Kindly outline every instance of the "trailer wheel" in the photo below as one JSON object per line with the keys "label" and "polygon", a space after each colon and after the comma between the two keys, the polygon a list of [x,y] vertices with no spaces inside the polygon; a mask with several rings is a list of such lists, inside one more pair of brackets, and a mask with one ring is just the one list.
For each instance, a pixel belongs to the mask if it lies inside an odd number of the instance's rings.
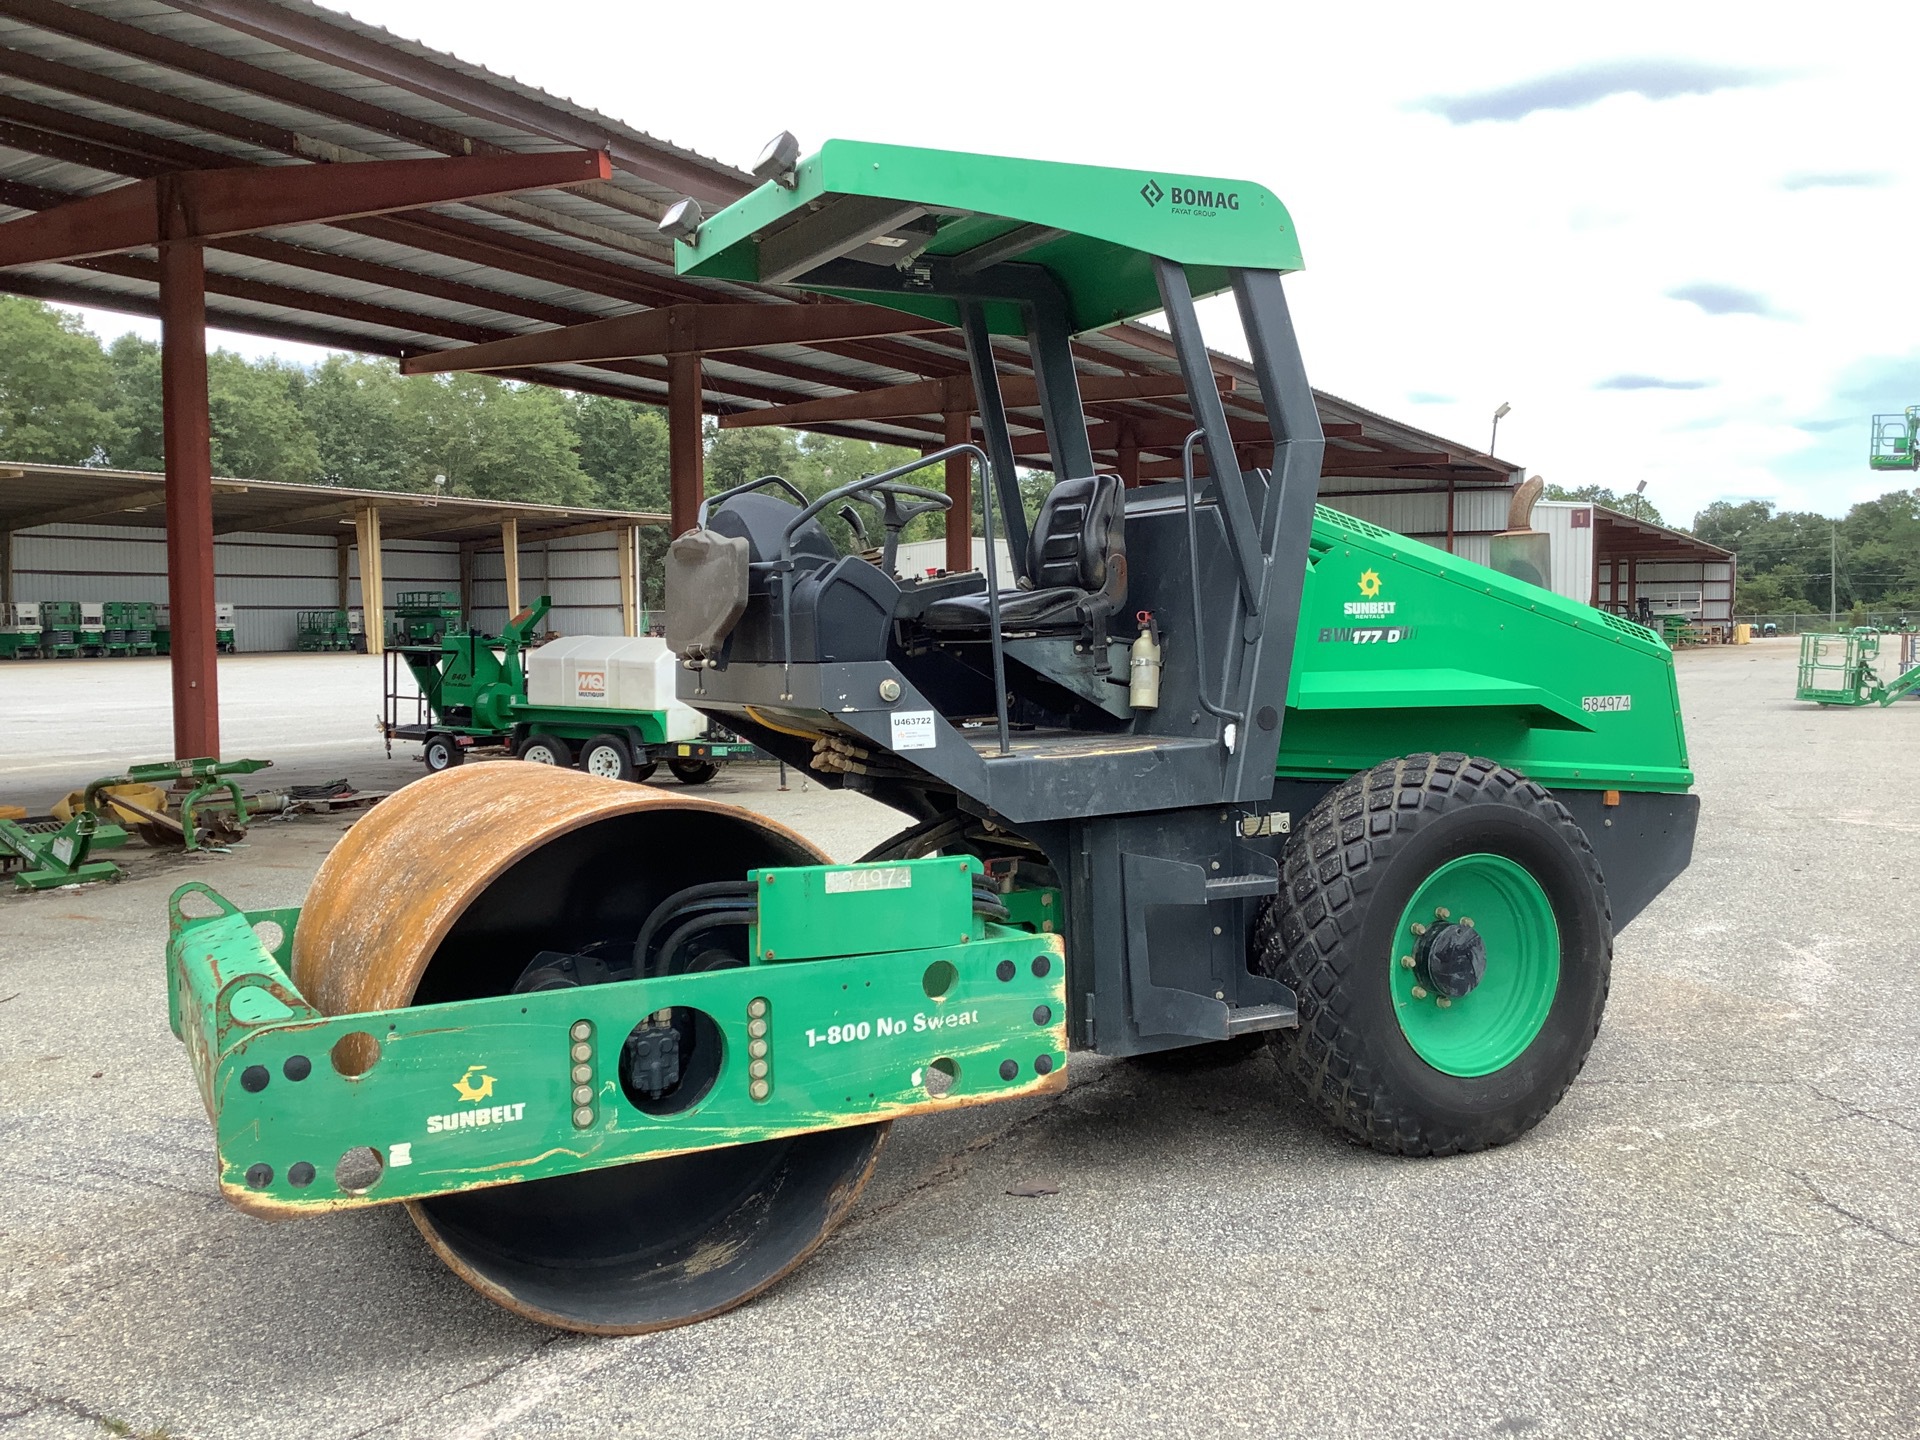
{"label": "trailer wheel", "polygon": [[1297,992],[1301,1025],[1269,1037],[1281,1069],[1344,1131],[1381,1152],[1451,1155],[1505,1143],[1525,1134],[1556,1105],[1583,1065],[1602,1018],[1610,980],[1612,930],[1605,881],[1587,839],[1566,809],[1538,784],[1489,760],[1449,753],[1416,755],[1383,763],[1335,788],[1315,807],[1284,853],[1281,894],[1261,911],[1252,942],[1254,965]]}
{"label": "trailer wheel", "polygon": [[518,758],[527,762],[567,768],[573,764],[573,753],[565,741],[544,733],[534,733],[522,741],[516,753]]}
{"label": "trailer wheel", "polygon": [[632,781],[636,779],[636,771],[632,754],[625,741],[613,734],[602,734],[591,739],[580,749],[579,768],[587,773],[605,778]]}
{"label": "trailer wheel", "polygon": [[438,773],[460,765],[465,759],[464,753],[451,736],[436,733],[428,736],[424,743],[422,757],[429,773]]}
{"label": "trailer wheel", "polygon": [[669,770],[681,782],[688,785],[700,785],[710,781],[718,774],[718,766],[711,761],[695,759],[670,759],[668,763]]}

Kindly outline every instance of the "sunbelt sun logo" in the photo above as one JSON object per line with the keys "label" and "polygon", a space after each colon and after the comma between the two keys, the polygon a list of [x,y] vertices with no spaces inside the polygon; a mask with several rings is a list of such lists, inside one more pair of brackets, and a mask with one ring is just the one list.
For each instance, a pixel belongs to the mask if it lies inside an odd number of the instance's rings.
{"label": "sunbelt sun logo", "polygon": [[1384,585],[1378,571],[1368,568],[1358,577],[1358,589],[1364,598],[1359,601],[1345,602],[1344,613],[1350,617],[1379,618],[1393,615],[1395,611],[1395,601],[1379,599]]}

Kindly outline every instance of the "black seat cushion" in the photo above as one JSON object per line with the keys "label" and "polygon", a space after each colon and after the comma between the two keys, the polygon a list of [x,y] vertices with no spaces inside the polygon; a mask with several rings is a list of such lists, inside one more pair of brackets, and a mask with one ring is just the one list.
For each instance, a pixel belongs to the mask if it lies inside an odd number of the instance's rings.
{"label": "black seat cushion", "polygon": [[[1059,481],[1048,494],[1030,536],[1024,589],[1003,590],[999,596],[1002,628],[1008,630],[1070,630],[1105,619],[1125,601],[1124,485],[1116,475],[1097,475]],[[991,622],[987,596],[971,595],[935,601],[925,609],[924,624],[939,633],[985,632]]]}

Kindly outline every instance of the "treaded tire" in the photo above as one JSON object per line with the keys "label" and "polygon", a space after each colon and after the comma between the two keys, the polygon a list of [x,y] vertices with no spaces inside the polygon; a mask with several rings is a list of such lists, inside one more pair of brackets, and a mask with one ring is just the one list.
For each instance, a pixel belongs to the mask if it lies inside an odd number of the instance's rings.
{"label": "treaded tire", "polygon": [[710,761],[693,759],[674,759],[668,761],[668,768],[678,781],[687,785],[700,785],[711,781],[718,774],[718,765]]}
{"label": "treaded tire", "polygon": [[[1350,779],[1322,798],[1286,847],[1280,894],[1261,909],[1250,945],[1253,967],[1295,989],[1301,1022],[1295,1030],[1270,1032],[1269,1042],[1281,1069],[1339,1128],[1378,1151],[1408,1155],[1449,1155],[1506,1143],[1526,1133],[1557,1104],[1584,1064],[1602,1018],[1610,981],[1612,930],[1605,882],[1589,843],[1569,812],[1540,785],[1488,759],[1446,753],[1413,755],[1383,763]],[[1464,1078],[1432,1068],[1413,1049],[1395,1014],[1390,984],[1395,929],[1416,888],[1436,869],[1461,855],[1500,854],[1522,865],[1545,892],[1559,929],[1561,953],[1557,988],[1540,1032],[1516,1059],[1489,1074]]]}

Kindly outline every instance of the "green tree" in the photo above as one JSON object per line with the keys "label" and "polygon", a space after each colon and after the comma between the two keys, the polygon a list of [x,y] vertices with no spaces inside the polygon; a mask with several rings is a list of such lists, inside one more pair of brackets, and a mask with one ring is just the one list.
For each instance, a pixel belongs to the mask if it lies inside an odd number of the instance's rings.
{"label": "green tree", "polygon": [[158,471],[164,467],[163,414],[160,345],[127,332],[116,339],[105,353],[113,378],[120,438],[111,451],[111,464],[117,468]]}
{"label": "green tree", "polygon": [[321,470],[320,451],[300,405],[309,378],[304,368],[273,360],[251,362],[229,351],[217,350],[208,355],[208,382],[214,471],[231,476],[289,483],[314,483]]}
{"label": "green tree", "polygon": [[106,464],[119,441],[113,375],[97,340],[77,319],[41,302],[15,296],[0,296],[0,458],[56,464]]}
{"label": "green tree", "polygon": [[319,461],[317,477],[321,483],[367,489],[401,490],[420,467],[405,415],[405,393],[411,382],[401,377],[393,361],[382,359],[362,359],[337,354],[328,356],[312,374],[299,400],[316,445]]}
{"label": "green tree", "polygon": [[665,511],[669,497],[669,431],[663,414],[658,408],[604,396],[574,396],[571,421],[577,437],[580,465],[596,490],[595,503],[612,508]]}
{"label": "green tree", "polygon": [[409,380],[403,392],[402,419],[415,443],[404,488],[431,491],[436,474],[446,476],[446,493],[564,505],[591,503],[594,488],[580,464],[568,400],[551,388],[510,383],[482,375],[449,375]]}
{"label": "green tree", "polygon": [[1570,488],[1548,483],[1542,497],[1550,500],[1579,502],[1597,505],[1648,523],[1661,525],[1665,523],[1656,507],[1642,494],[1631,492],[1617,494],[1609,488],[1594,484]]}

